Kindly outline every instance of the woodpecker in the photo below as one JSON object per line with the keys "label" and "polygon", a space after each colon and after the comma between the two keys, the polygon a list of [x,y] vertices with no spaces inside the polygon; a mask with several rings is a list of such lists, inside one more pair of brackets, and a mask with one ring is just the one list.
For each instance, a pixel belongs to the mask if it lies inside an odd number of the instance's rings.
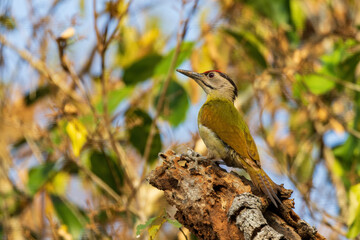
{"label": "woodpecker", "polygon": [[217,70],[206,71],[202,73],[198,73],[186,70],[178,69],[176,71],[193,79],[204,90],[207,95],[206,101],[199,111],[198,118],[198,123],[199,133],[201,137],[208,149],[208,159],[221,159],[225,162],[227,166],[241,168],[246,170],[255,186],[267,196],[276,207],[282,204],[277,195],[279,187],[264,171],[261,166],[258,150],[247,125],[243,118],[234,105],[234,101],[237,96],[237,88],[235,84],[228,75]]}

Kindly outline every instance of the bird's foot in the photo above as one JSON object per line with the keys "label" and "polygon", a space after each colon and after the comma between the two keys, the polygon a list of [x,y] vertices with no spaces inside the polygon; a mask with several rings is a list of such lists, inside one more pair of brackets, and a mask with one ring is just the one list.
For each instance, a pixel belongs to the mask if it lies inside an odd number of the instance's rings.
{"label": "bird's foot", "polygon": [[194,161],[194,167],[197,171],[198,169],[199,162],[206,162],[212,159],[206,156],[203,156],[196,152],[192,149],[188,148],[187,152],[183,154],[181,154],[181,159],[186,161],[189,162]]}
{"label": "bird's foot", "polygon": [[183,159],[189,161],[204,161],[208,159],[206,156],[202,156],[202,155],[196,152],[192,149],[188,148],[186,153],[181,154],[181,159]]}

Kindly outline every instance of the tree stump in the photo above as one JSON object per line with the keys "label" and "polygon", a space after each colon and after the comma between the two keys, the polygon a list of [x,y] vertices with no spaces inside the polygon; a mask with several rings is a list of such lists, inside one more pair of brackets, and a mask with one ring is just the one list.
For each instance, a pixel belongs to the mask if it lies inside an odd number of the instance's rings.
{"label": "tree stump", "polygon": [[281,187],[279,196],[283,203],[279,208],[271,205],[266,196],[256,189],[252,182],[234,172],[228,172],[221,168],[213,161],[196,161],[199,155],[191,150],[186,156],[178,155],[171,151],[159,154],[164,162],[149,174],[148,180],[151,185],[163,191],[168,202],[178,210],[174,217],[200,239],[219,239],[223,240],[250,239],[325,239],[316,230],[300,218],[292,209],[295,201],[290,198],[292,191]]}

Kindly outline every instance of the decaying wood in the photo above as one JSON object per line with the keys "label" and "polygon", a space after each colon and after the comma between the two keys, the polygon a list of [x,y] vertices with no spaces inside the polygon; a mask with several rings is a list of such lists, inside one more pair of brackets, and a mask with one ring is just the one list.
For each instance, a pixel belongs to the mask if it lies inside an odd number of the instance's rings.
{"label": "decaying wood", "polygon": [[153,170],[148,178],[150,184],[163,191],[168,202],[178,209],[174,217],[200,239],[219,239],[223,240],[248,239],[325,239],[316,230],[304,221],[293,211],[294,201],[290,198],[292,191],[281,187],[279,195],[284,204],[278,208],[271,206],[265,196],[260,192],[245,178],[233,172],[229,173],[212,161],[196,161],[198,155],[192,151],[185,156],[177,155],[172,151],[159,154],[163,161],[162,165]]}

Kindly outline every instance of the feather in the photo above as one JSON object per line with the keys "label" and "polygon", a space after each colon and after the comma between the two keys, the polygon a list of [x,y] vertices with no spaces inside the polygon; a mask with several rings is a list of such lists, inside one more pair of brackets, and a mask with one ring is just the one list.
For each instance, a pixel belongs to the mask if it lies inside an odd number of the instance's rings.
{"label": "feather", "polygon": [[[228,166],[243,168],[248,172],[255,186],[265,194],[272,202],[277,207],[279,207],[277,203],[282,204],[281,200],[277,197],[278,185],[271,180],[270,178],[261,168],[260,160],[256,145],[244,120],[231,101],[224,99],[208,99],[200,110],[198,118],[199,127],[201,126],[205,127],[213,132],[215,137],[219,138],[223,143],[231,149],[227,157],[223,157],[223,159]],[[218,148],[218,146],[213,144],[207,144],[207,146],[211,152],[219,152],[219,149],[211,149],[211,147]],[[205,144],[207,136],[201,136],[204,140]]]}

